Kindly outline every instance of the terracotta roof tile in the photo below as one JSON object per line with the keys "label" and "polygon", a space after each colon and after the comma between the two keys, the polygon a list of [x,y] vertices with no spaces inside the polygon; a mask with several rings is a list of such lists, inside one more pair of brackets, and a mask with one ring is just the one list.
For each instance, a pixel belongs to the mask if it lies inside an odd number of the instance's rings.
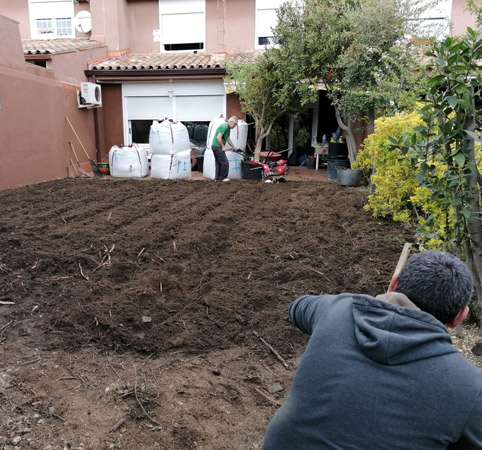
{"label": "terracotta roof tile", "polygon": [[101,42],[91,40],[87,38],[67,39],[67,38],[60,39],[38,40],[26,39],[22,40],[24,55],[54,54],[64,52],[105,46],[105,44]]}
{"label": "terracotta roof tile", "polygon": [[253,61],[262,51],[245,51],[241,52],[221,53],[198,52],[198,53],[183,52],[173,53],[133,53],[122,56],[114,57],[106,57],[93,62],[89,64],[89,70],[151,70],[174,69],[197,69],[224,68],[228,59],[240,62],[245,61]]}

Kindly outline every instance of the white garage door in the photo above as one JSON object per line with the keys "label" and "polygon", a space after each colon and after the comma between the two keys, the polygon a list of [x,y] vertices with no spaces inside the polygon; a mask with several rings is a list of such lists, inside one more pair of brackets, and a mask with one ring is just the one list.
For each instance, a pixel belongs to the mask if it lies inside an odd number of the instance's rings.
{"label": "white garage door", "polygon": [[[134,141],[143,144],[148,144],[148,135],[146,131],[153,120],[162,120],[166,118],[184,122],[209,122],[215,117],[226,113],[226,100],[223,80],[185,81],[170,81],[138,83],[125,83],[122,88],[124,119],[124,140],[127,145]],[[139,142],[143,139],[147,142]]]}

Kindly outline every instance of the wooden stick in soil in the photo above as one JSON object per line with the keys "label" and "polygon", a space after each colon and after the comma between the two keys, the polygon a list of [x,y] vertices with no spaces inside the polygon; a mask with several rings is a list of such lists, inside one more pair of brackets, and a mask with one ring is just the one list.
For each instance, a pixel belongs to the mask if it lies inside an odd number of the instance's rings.
{"label": "wooden stick in soil", "polygon": [[127,417],[125,416],[123,417],[117,421],[111,429],[112,432],[114,432],[118,430],[125,422],[127,419]]}
{"label": "wooden stick in soil", "polygon": [[281,403],[260,389],[256,387],[255,386],[254,390],[261,395],[270,402],[274,404],[276,406],[281,406]]}
{"label": "wooden stick in soil", "polygon": [[253,330],[254,335],[258,337],[261,342],[268,348],[283,365],[285,368],[289,370],[289,366],[285,359],[265,340],[255,331]]}
{"label": "wooden stick in soil", "polygon": [[13,321],[11,321],[9,322],[0,328],[0,333],[4,331],[3,330],[7,328],[10,324],[12,324]]}
{"label": "wooden stick in soil", "polygon": [[152,418],[147,412],[140,401],[137,394],[137,372],[135,364],[133,364],[135,380],[134,383],[134,393],[136,400],[139,405],[141,409],[149,420],[155,424],[160,427],[162,426],[159,422]]}
{"label": "wooden stick in soil", "polygon": [[87,280],[88,282],[89,280],[89,278],[85,275],[83,271],[80,263],[78,264],[79,266],[81,276]]}

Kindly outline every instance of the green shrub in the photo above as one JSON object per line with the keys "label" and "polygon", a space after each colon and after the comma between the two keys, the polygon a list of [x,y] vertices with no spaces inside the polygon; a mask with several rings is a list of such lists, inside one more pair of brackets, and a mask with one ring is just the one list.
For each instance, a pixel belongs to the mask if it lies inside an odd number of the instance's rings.
{"label": "green shrub", "polygon": [[[372,211],[374,216],[381,217],[390,217],[397,221],[411,224],[418,227],[417,236],[420,246],[429,249],[441,249],[447,246],[447,233],[454,219],[454,211],[438,203],[432,196],[432,192],[427,188],[421,186],[417,179],[419,171],[419,160],[412,154],[408,153],[404,155],[392,147],[389,137],[397,139],[414,133],[413,128],[422,124],[422,116],[417,112],[412,112],[388,117],[383,117],[375,120],[375,132],[366,138],[359,153],[355,166],[365,171],[372,171],[371,180],[375,187],[375,193],[369,196],[368,203],[365,208]],[[445,169],[440,163],[433,161],[434,173],[438,177],[443,177]]]}

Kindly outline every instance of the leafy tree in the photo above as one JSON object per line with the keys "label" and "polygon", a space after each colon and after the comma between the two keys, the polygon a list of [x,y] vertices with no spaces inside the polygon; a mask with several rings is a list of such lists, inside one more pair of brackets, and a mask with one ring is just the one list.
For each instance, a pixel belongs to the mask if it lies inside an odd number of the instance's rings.
{"label": "leafy tree", "polygon": [[[448,249],[453,248],[459,256],[464,257],[474,276],[477,296],[482,306],[482,242],[480,174],[477,165],[475,142],[480,141],[475,102],[481,98],[480,88],[482,80],[478,63],[482,58],[482,35],[469,28],[466,35],[460,38],[449,37],[433,46],[433,50],[426,54],[432,58],[429,82],[430,90],[425,106],[420,110],[424,123],[414,128],[416,134],[401,141],[393,138],[393,143],[405,154],[411,154],[419,163],[420,170],[416,180],[432,191],[431,200],[435,200],[442,208],[454,210],[454,221],[446,226],[446,235],[439,235]],[[426,233],[433,232],[435,222],[433,217],[427,220]],[[442,165],[446,169],[442,177],[439,170]]]}
{"label": "leafy tree", "polygon": [[472,14],[475,15],[476,20],[477,28],[482,28],[482,6],[475,0],[467,0],[466,2],[468,11]]}
{"label": "leafy tree", "polygon": [[389,111],[413,104],[417,94],[414,73],[416,48],[406,37],[414,36],[419,22],[420,7],[413,7],[413,2],[401,0],[306,0],[301,4],[286,4],[281,7],[278,14],[279,21],[274,33],[280,49],[278,56],[281,65],[284,61],[285,76],[298,81],[297,90],[303,104],[316,100],[316,88],[321,80],[333,102],[339,126],[346,132],[350,158],[353,162],[356,157],[356,149],[351,120],[352,116],[361,110],[368,113],[369,131],[372,131],[376,110]]}
{"label": "leafy tree", "polygon": [[283,65],[279,63],[278,49],[268,49],[253,62],[247,62],[240,64],[228,63],[226,82],[233,84],[239,96],[243,110],[252,116],[255,121],[257,134],[254,158],[259,160],[263,139],[269,135],[276,120],[283,114],[296,111],[300,104],[294,80],[287,78]]}

